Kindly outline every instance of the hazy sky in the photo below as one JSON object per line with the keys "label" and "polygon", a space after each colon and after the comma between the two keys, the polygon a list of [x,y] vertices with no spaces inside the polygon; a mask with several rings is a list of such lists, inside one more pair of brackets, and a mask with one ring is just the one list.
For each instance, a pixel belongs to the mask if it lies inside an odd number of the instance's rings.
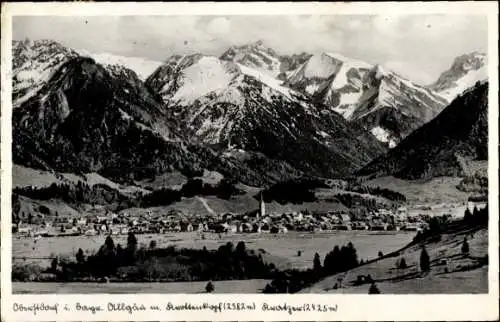
{"label": "hazy sky", "polygon": [[39,17],[14,17],[13,22],[13,38],[19,40],[27,37],[31,39],[52,39],[71,47],[98,53],[105,52],[127,56],[147,57],[156,60],[163,60],[172,54],[196,52],[219,55],[230,46],[261,40],[268,46],[283,54],[306,52],[317,53],[327,51],[340,53],[346,56],[361,59],[373,64],[378,63],[420,83],[429,83],[434,81],[442,71],[448,69],[456,56],[476,50],[487,52],[487,16],[459,15],[366,16],[331,15],[327,16],[147,16]]}

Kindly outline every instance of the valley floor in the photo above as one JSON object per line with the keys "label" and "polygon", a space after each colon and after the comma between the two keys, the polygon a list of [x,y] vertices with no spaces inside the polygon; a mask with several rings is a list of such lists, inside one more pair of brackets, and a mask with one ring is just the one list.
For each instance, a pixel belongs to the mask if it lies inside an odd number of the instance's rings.
{"label": "valley floor", "polygon": [[[243,240],[248,248],[257,251],[261,249],[266,252],[262,254],[266,260],[272,262],[279,268],[311,268],[315,252],[323,259],[326,253],[332,250],[335,245],[343,246],[351,241],[357,249],[359,258],[366,260],[376,258],[379,250],[387,253],[398,249],[409,243],[415,235],[415,232],[338,231],[330,233],[308,233],[290,232],[286,234],[222,234],[220,239],[216,233],[212,237],[209,233],[205,240],[195,233],[150,234],[137,236],[139,243],[146,246],[154,239],[159,247],[174,245],[179,248],[199,248],[216,249],[220,246],[230,242],[236,243]],[[40,259],[45,257],[62,256],[74,257],[80,247],[88,254],[94,252],[103,244],[106,236],[84,236],[43,238],[36,240],[32,238],[13,238],[13,251],[14,263],[37,263],[43,266],[49,266],[51,259]],[[115,242],[125,245],[127,236],[113,236]],[[301,255],[296,254],[301,250]]]}

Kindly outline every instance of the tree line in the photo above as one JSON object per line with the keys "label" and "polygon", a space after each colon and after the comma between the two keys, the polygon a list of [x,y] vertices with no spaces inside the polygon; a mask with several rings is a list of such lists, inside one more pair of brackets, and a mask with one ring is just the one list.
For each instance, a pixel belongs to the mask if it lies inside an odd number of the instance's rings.
{"label": "tree line", "polygon": [[486,226],[488,223],[488,205],[485,206],[487,207],[479,209],[476,205],[471,212],[468,206],[464,212],[463,220],[455,221],[450,221],[448,216],[434,216],[429,219],[427,228],[422,231],[417,232],[417,235],[413,239],[413,243],[422,242],[426,240],[437,241],[441,239],[441,234],[461,226],[472,228],[480,226]]}
{"label": "tree line", "polygon": [[98,280],[107,279],[114,279],[118,281],[197,281],[272,278],[275,271],[275,266],[264,262],[262,255],[252,250],[247,250],[243,240],[235,246],[230,241],[215,250],[199,249],[177,249],[172,246],[159,249],[155,241],[151,241],[149,247],[139,247],[137,239],[133,233],[129,233],[125,247],[115,243],[112,237],[108,236],[103,244],[96,253],[86,256],[82,249],[78,250],[73,260],[65,260],[53,259],[51,265],[45,272],[54,274],[56,281]]}
{"label": "tree line", "polygon": [[[301,204],[305,202],[315,202],[317,199],[313,190],[319,188],[329,188],[321,179],[307,178],[302,178],[300,179],[287,180],[279,182],[271,186],[263,191],[263,198],[265,202],[270,202],[275,201],[281,204],[293,203],[294,204]],[[260,193],[254,197],[260,200]]]}
{"label": "tree line", "polygon": [[337,245],[329,252],[325,256],[323,263],[321,263],[321,259],[318,253],[315,253],[313,260],[313,267],[306,270],[301,270],[293,269],[280,272],[277,275],[271,282],[267,284],[263,292],[266,293],[294,293],[317,282],[327,276],[346,271],[356,267],[360,265],[360,261],[358,260],[357,251],[353,244],[350,241],[348,244],[341,247]]}
{"label": "tree line", "polygon": [[168,205],[180,201],[182,197],[190,198],[197,195],[210,196],[215,196],[222,199],[228,199],[232,196],[243,193],[243,191],[237,188],[234,181],[224,178],[215,185],[205,183],[200,179],[189,179],[179,190],[165,188],[154,190],[149,193],[124,194],[109,186],[102,184],[89,185],[79,180],[76,184],[62,183],[54,183],[46,187],[36,187],[30,186],[21,188],[17,187],[13,189],[13,212],[19,212],[19,200],[18,195],[22,195],[33,199],[42,200],[59,199],[71,204],[78,204],[85,203],[89,204],[110,205],[111,209],[117,211],[123,209],[134,207],[147,207]]}

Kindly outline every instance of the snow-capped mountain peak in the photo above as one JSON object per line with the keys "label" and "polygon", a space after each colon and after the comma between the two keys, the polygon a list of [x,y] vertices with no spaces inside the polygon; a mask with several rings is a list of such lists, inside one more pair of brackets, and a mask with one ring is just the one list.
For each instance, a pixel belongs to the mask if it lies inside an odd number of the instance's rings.
{"label": "snow-capped mountain peak", "polygon": [[107,53],[93,53],[86,50],[77,50],[78,54],[85,57],[89,57],[93,59],[98,63],[104,66],[123,66],[135,72],[140,79],[144,80],[156,70],[163,62],[148,59],[140,57],[130,57],[115,55]]}
{"label": "snow-capped mountain peak", "polygon": [[301,66],[289,74],[285,83],[292,88],[310,95],[314,100],[323,104],[330,109],[340,114],[349,121],[359,123],[374,134],[378,139],[392,147],[404,137],[417,127],[436,115],[444,106],[446,101],[427,88],[416,84],[379,65],[372,65],[361,60],[349,58],[337,53],[322,53],[311,57]]}
{"label": "snow-capped mountain peak", "polygon": [[472,87],[477,82],[486,80],[488,77],[487,64],[487,58],[486,54],[478,51],[475,51],[468,54],[465,54],[455,58],[449,70],[442,73],[436,82],[428,86],[450,102],[467,89]]}
{"label": "snow-capped mountain peak", "polygon": [[39,89],[49,80],[57,69],[70,59],[78,56],[77,52],[60,44],[60,43],[50,40],[31,40],[27,39],[22,41],[13,41],[12,45],[13,63],[13,76],[12,80],[13,84],[13,105],[15,108],[36,94]]}
{"label": "snow-capped mountain peak", "polygon": [[237,63],[252,68],[256,69],[271,76],[276,77],[281,71],[281,65],[280,56],[272,49],[265,46],[262,40],[255,41],[256,42],[239,46],[232,46],[220,56],[220,59]]}

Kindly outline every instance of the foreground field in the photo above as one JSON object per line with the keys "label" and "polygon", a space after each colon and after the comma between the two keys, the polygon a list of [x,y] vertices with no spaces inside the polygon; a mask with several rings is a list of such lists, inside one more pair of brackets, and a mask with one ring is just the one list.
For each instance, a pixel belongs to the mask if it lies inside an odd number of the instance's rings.
{"label": "foreground field", "polygon": [[[205,287],[208,282],[182,282],[160,283],[109,283],[105,284],[95,283],[38,283],[32,282],[24,283],[14,282],[12,285],[12,291],[16,294],[79,294],[98,293],[121,294],[127,293],[131,294],[136,293],[167,293],[188,294],[205,293]],[[214,293],[260,293],[268,282],[267,280],[259,280],[239,280],[219,281],[213,282],[215,289]]]}
{"label": "foreground field", "polygon": [[[327,252],[331,251],[335,245],[344,245],[351,241],[356,247],[359,258],[364,260],[376,258],[379,250],[385,253],[396,250],[409,243],[414,236],[414,232],[382,232],[360,231],[339,231],[331,233],[302,233],[292,232],[285,234],[232,234],[219,236],[207,234],[205,239],[200,238],[196,233],[176,233],[165,235],[138,235],[139,244],[147,247],[152,240],[157,241],[157,247],[174,245],[180,248],[196,248],[200,249],[205,246],[209,249],[215,249],[228,242],[236,243],[244,240],[248,248],[257,251],[261,249],[265,250],[264,258],[281,268],[306,268],[311,267],[315,252],[318,252],[322,259]],[[44,238],[36,240],[29,238],[13,238],[13,251],[14,263],[37,262],[44,265],[49,265],[49,259],[40,259],[57,255],[74,256],[80,247],[88,254],[97,250],[104,242],[106,236],[76,236],[74,237],[64,237]],[[126,245],[126,236],[114,236],[115,243]],[[298,257],[298,250],[302,252]]]}
{"label": "foreground field", "polygon": [[[354,293],[367,294],[370,284],[354,285],[358,275],[366,276],[370,274],[382,294],[413,294],[424,293],[428,294],[437,293],[455,294],[474,293],[488,293],[488,265],[480,262],[488,253],[488,234],[486,228],[478,231],[463,231],[455,234],[443,235],[441,241],[427,244],[426,247],[431,259],[431,271],[427,274],[420,274],[419,267],[420,246],[416,245],[408,248],[401,252],[399,256],[386,258],[358,267],[347,272],[334,275],[328,277],[309,288],[303,290],[302,293]],[[464,256],[460,253],[463,238],[467,236],[470,247],[470,256]],[[403,269],[397,269],[395,264],[398,259],[404,257],[409,268]],[[339,283],[340,278],[343,286],[335,290],[333,287],[335,283]]]}

